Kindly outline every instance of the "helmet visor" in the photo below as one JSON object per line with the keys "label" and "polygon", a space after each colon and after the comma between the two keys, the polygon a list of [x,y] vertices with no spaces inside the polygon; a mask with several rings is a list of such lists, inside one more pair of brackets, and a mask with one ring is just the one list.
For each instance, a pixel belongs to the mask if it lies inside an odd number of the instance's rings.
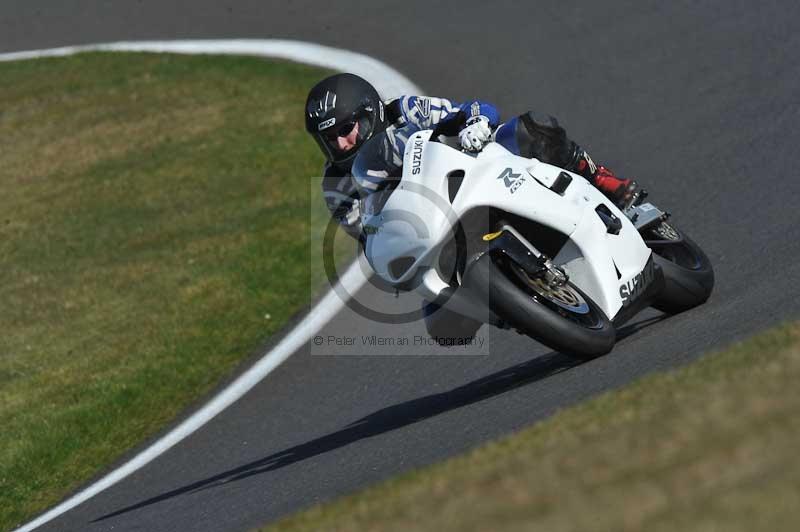
{"label": "helmet visor", "polygon": [[363,113],[345,122],[335,125],[319,133],[320,140],[333,161],[340,161],[348,158],[355,154],[356,150],[370,137],[373,129],[373,125],[368,113]]}

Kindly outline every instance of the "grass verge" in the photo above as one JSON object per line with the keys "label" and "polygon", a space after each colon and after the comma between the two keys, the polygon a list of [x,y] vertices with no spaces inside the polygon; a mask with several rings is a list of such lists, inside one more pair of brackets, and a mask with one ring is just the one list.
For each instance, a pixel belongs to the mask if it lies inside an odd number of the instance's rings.
{"label": "grass verge", "polygon": [[58,500],[155,432],[209,389],[306,304],[321,272],[309,266],[310,238],[324,227],[327,212],[311,176],[320,173],[322,157],[301,126],[306,92],[323,72],[299,65],[253,58],[96,53],[0,64],[0,436],[0,529],[12,528]]}
{"label": "grass verge", "polygon": [[789,324],[668,373],[654,375],[566,410],[526,430],[435,466],[415,471],[353,495],[300,513],[261,530],[265,532],[332,531],[505,531],[540,530],[548,532],[598,530],[795,531],[800,525],[800,396],[800,324]]}

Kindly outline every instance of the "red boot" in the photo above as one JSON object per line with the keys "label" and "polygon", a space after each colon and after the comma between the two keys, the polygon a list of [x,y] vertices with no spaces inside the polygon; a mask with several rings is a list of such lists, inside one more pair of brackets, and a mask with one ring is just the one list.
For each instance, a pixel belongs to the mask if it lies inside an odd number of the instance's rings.
{"label": "red boot", "polygon": [[639,187],[636,181],[629,179],[623,179],[618,177],[610,170],[603,166],[598,167],[592,183],[608,197],[614,202],[616,206],[623,210],[629,206],[636,198]]}
{"label": "red boot", "polygon": [[621,210],[625,210],[639,198],[643,198],[647,195],[634,180],[620,178],[607,168],[603,166],[596,166],[588,153],[576,146],[576,156],[572,166],[577,173],[583,176],[615,203]]}

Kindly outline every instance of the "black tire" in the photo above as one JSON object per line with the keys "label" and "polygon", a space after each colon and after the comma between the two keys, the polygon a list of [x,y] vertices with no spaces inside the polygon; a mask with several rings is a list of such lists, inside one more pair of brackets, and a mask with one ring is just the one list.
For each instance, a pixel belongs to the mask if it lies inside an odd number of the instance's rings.
{"label": "black tire", "polygon": [[604,313],[592,300],[569,282],[566,286],[579,295],[586,307],[579,313],[573,313],[555,304],[521,281],[518,267],[509,261],[495,260],[488,254],[484,254],[468,268],[464,275],[463,285],[480,296],[498,316],[520,332],[560,352],[584,359],[593,358],[607,353],[614,347],[616,330]]}
{"label": "black tire", "polygon": [[440,346],[447,347],[459,345],[459,341],[472,340],[483,323],[463,315],[459,314],[437,304],[424,301],[423,312],[427,332]]}
{"label": "black tire", "polygon": [[702,304],[709,298],[714,286],[714,273],[710,261],[701,248],[682,231],[667,222],[663,222],[654,229],[647,231],[643,235],[646,244],[652,249],[655,263],[662,269],[665,280],[665,286],[652,305],[656,309],[671,314],[682,312]]}

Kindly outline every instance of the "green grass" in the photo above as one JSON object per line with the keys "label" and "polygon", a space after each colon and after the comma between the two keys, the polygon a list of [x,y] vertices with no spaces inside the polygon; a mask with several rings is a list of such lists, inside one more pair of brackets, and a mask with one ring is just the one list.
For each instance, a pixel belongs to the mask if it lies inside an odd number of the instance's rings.
{"label": "green grass", "polygon": [[328,216],[316,183],[309,180],[320,172],[322,157],[301,123],[307,90],[324,72],[295,64],[250,58],[132,54],[84,54],[66,58],[0,63],[0,395],[0,529],[9,529],[54,503],[120,457],[122,453],[151,436],[215,385],[308,302],[322,278],[319,265],[310,266],[310,238],[321,231]]}
{"label": "green grass", "polygon": [[309,530],[386,532],[393,531],[634,531],[796,531],[800,527],[800,325],[792,323],[668,373],[654,375],[565,410],[528,429],[432,467],[420,469],[348,497],[310,509],[263,529],[269,532],[296,532]]}

